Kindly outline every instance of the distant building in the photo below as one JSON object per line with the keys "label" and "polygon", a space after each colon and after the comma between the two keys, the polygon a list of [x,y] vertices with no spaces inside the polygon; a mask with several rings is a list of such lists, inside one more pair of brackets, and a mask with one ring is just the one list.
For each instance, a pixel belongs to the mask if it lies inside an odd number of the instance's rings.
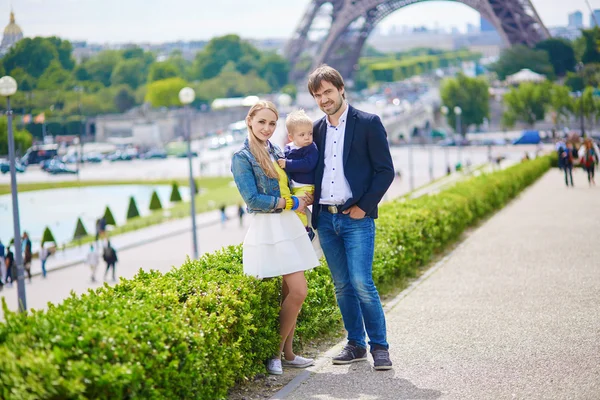
{"label": "distant building", "polygon": [[579,29],[583,28],[583,15],[581,11],[576,11],[568,15],[568,27],[572,29]]}
{"label": "distant building", "polygon": [[599,23],[600,25],[600,11],[599,9],[595,9],[590,16],[590,27],[598,26]]}
{"label": "distant building", "polygon": [[486,19],[482,17],[481,16],[480,23],[480,31],[483,32],[487,32],[496,31],[496,29],[493,24]]}
{"label": "distant building", "polygon": [[15,19],[14,13],[12,10],[10,14],[10,19],[9,23],[4,30],[2,41],[0,45],[0,54],[5,54],[12,46],[23,38],[23,33],[20,27],[16,24]]}
{"label": "distant building", "polygon": [[466,30],[468,34],[476,33],[479,32],[479,28],[474,25],[470,23],[467,24],[467,28]]}

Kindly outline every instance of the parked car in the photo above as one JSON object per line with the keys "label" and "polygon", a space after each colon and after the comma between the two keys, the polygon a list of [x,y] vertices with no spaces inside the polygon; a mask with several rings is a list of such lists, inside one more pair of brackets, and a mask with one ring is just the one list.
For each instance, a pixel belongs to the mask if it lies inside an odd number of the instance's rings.
{"label": "parked car", "polygon": [[158,149],[152,149],[147,152],[140,155],[141,160],[142,159],[166,159],[167,155],[166,151]]}
{"label": "parked car", "polygon": [[110,154],[107,158],[108,160],[112,162],[121,161],[130,161],[136,158],[138,158],[138,155],[137,150],[133,149],[128,149],[124,150],[118,150],[114,153]]}
{"label": "parked car", "polygon": [[74,169],[69,167],[64,163],[60,161],[56,160],[53,161],[48,167],[46,171],[50,173],[51,174],[76,174],[77,170]]}
{"label": "parked car", "polygon": [[[180,153],[175,156],[178,158],[186,158],[187,156],[187,150],[186,152]],[[198,153],[194,151],[192,151],[191,154],[192,157],[198,157]]]}
{"label": "parked car", "polygon": [[58,150],[59,146],[56,144],[50,144],[46,145],[35,145],[28,149],[24,156],[21,158],[21,162],[26,165],[38,164],[46,160],[50,160],[58,155]]}
{"label": "parked car", "polygon": [[[8,160],[0,160],[0,171],[4,174],[8,173],[10,170],[10,165]],[[24,173],[26,169],[26,166],[22,164],[18,161],[15,162],[15,167],[16,171],[20,173]]]}
{"label": "parked car", "polygon": [[84,154],[83,159],[84,162],[91,163],[100,163],[102,162],[104,158],[102,154],[100,153],[86,153],[88,154]]}

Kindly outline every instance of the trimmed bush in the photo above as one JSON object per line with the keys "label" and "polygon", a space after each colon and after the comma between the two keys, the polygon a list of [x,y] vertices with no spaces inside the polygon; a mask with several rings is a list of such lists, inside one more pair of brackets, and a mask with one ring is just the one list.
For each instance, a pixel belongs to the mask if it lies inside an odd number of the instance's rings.
{"label": "trimmed bush", "polygon": [[131,219],[140,216],[135,200],[133,196],[131,196],[128,208],[127,215],[127,219]]}
{"label": "trimmed bush", "polygon": [[105,210],[104,217],[107,225],[117,226],[116,225],[116,223],[112,213],[109,207],[107,206]]}
{"label": "trimmed bush", "polygon": [[170,197],[170,201],[173,202],[179,202],[183,200],[179,191],[178,185],[175,181],[172,185],[172,189]]}
{"label": "trimmed bush", "polygon": [[75,240],[79,239],[88,235],[88,234],[85,227],[81,219],[82,218],[78,218],[73,238]]}
{"label": "trimmed bush", "polygon": [[156,191],[153,191],[149,207],[150,210],[157,210],[162,209],[162,205],[160,200],[158,196]]}
{"label": "trimmed bush", "polygon": [[[140,271],[132,280],[123,280],[115,287],[105,286],[82,295],[73,295],[61,304],[48,306],[48,310],[22,315],[8,311],[3,298],[5,321],[0,326],[0,399],[59,399],[83,398],[106,399],[161,398],[210,399],[225,398],[231,385],[265,371],[264,361],[276,353],[278,345],[278,320],[281,282],[280,278],[259,280],[242,275],[242,248],[239,244],[206,255],[166,274]],[[438,194],[412,200],[390,202],[381,206],[373,267],[374,283],[382,287],[416,275],[432,256],[460,238],[464,230],[500,208],[549,169],[551,161],[546,157],[516,165],[503,171],[470,179]],[[340,329],[341,321],[328,269],[323,259],[320,267],[307,272],[308,296],[299,316],[296,337],[301,344]]]}
{"label": "trimmed bush", "polygon": [[55,243],[56,245],[56,241],[49,227],[46,227],[43,233],[41,241],[41,243],[42,247],[45,243],[50,242]]}

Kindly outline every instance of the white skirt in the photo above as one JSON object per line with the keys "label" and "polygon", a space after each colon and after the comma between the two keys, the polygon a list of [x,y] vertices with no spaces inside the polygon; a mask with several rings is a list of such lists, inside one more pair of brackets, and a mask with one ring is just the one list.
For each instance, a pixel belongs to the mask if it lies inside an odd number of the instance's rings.
{"label": "white skirt", "polygon": [[243,269],[245,274],[256,277],[260,279],[285,275],[300,271],[308,270],[318,266],[319,262],[305,228],[297,215],[292,211],[284,211],[280,213],[264,213],[252,214],[252,221],[243,242]]}

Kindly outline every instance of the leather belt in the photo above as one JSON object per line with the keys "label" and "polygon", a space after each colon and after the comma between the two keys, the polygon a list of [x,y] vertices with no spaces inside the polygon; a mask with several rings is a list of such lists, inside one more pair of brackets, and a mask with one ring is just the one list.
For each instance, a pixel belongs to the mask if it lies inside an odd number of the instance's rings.
{"label": "leather belt", "polygon": [[337,214],[342,212],[341,205],[326,205],[322,204],[324,205],[320,205],[320,210],[323,211],[328,212],[332,214]]}

